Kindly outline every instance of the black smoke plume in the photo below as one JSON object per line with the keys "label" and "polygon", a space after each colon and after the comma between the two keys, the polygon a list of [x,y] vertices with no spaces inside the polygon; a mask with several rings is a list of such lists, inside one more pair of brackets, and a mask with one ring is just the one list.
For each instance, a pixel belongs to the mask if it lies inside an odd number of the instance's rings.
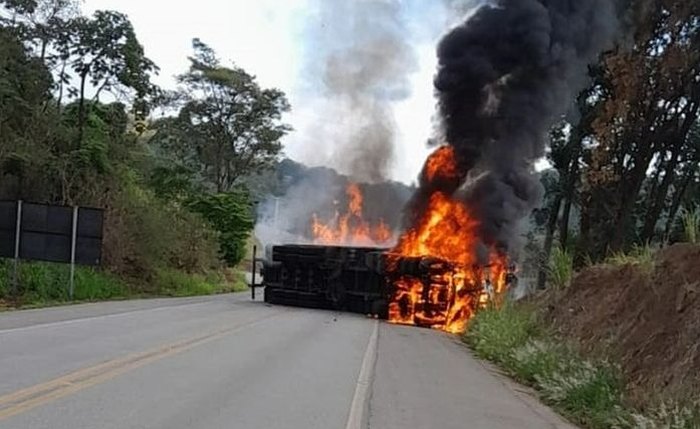
{"label": "black smoke plume", "polygon": [[519,225],[540,202],[542,191],[534,170],[534,162],[544,156],[547,132],[554,122],[570,108],[577,93],[586,83],[587,67],[596,61],[602,51],[610,47],[616,32],[617,22],[613,0],[497,0],[483,6],[443,38],[438,47],[438,72],[434,83],[438,101],[440,133],[436,141],[453,146],[457,158],[459,174],[456,180],[431,184],[424,173],[420,188],[409,207],[411,216],[419,216],[431,193],[440,191],[463,200],[481,223],[480,232],[483,244],[513,255],[518,249]]}

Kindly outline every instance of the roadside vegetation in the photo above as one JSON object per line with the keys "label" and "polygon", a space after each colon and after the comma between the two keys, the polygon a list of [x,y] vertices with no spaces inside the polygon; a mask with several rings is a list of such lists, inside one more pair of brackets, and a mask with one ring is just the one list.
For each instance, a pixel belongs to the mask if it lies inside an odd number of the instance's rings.
{"label": "roadside vegetation", "polygon": [[507,305],[499,309],[490,309],[480,312],[471,323],[464,339],[480,357],[497,363],[518,381],[536,388],[543,400],[574,422],[592,428],[610,428],[622,413],[622,392],[617,368],[603,361],[595,362],[584,359],[571,347],[547,331],[539,320],[535,308],[523,305]]}
{"label": "roadside vegetation", "polygon": [[533,264],[538,288],[544,288],[548,274],[556,275],[547,264],[553,252],[563,250],[572,256],[576,268],[628,255],[635,249],[641,251],[680,241],[697,243],[700,235],[700,53],[700,3],[660,0],[655,2],[625,1],[619,3],[620,12],[624,18],[620,45],[602,55],[597,65],[589,69],[590,85],[571,103],[576,115],[568,115],[550,130],[547,158],[551,167],[540,174],[545,193],[543,204],[533,215],[528,246],[539,249],[538,264]]}
{"label": "roadside vegetation", "polygon": [[477,313],[464,338],[478,356],[494,362],[516,379],[535,388],[542,399],[571,420],[587,428],[687,429],[700,427],[700,355],[696,344],[700,329],[700,171],[700,67],[700,3],[660,0],[651,5],[647,2],[624,2],[619,5],[627,18],[625,43],[602,55],[598,64],[589,70],[590,86],[575,99],[576,115],[569,115],[551,129],[548,156],[550,168],[540,173],[544,192],[543,206],[533,212],[518,276],[530,293],[525,300]]}
{"label": "roadside vegetation", "polygon": [[553,287],[560,290],[568,287],[572,276],[574,265],[573,257],[567,249],[562,247],[556,247],[552,253],[547,268],[548,277],[551,285]]}
{"label": "roadside vegetation", "polygon": [[633,407],[626,397],[625,385],[620,364],[599,356],[585,356],[573,341],[564,339],[543,321],[536,307],[527,304],[523,305],[507,305],[499,309],[490,309],[480,312],[473,320],[464,338],[478,356],[496,363],[517,381],[535,388],[542,400],[573,422],[587,428],[598,429],[690,429],[700,427],[700,406],[689,397],[685,403],[662,401],[642,409]]}
{"label": "roadside vegetation", "polygon": [[697,319],[700,309],[697,293],[700,282],[700,246],[690,241],[655,250],[648,246],[636,246],[627,253],[615,252],[602,263],[582,267],[579,272],[573,272],[571,256],[555,248],[548,266],[549,277],[548,288],[518,302],[507,302],[500,308],[491,307],[476,313],[463,338],[478,357],[494,362],[516,380],[534,388],[542,400],[575,423],[591,429],[687,429],[700,427],[700,403],[696,393],[700,382],[694,345],[697,341]]}
{"label": "roadside vegetation", "polygon": [[686,240],[687,241],[694,244],[700,244],[700,206],[688,209],[684,209],[682,216],[683,230],[683,234]]}
{"label": "roadside vegetation", "polygon": [[[104,240],[101,266],[95,269],[79,267],[76,273],[75,300],[117,299],[144,296],[184,296],[241,290],[243,282],[236,268],[245,256],[246,243],[253,227],[254,199],[247,186],[249,176],[257,177],[276,164],[282,149],[280,140],[290,130],[280,119],[289,108],[285,95],[277,89],[260,88],[254,77],[238,66],[222,64],[214,51],[199,39],[193,40],[190,67],[179,76],[177,90],[164,91],[152,82],[159,69],[146,55],[127,16],[115,11],[98,11],[89,17],[82,14],[77,0],[0,0],[0,123],[0,199],[74,206],[105,208]],[[0,262],[0,301],[6,306],[34,306],[65,302],[68,298],[68,267],[53,264],[21,262],[18,288],[12,287],[9,261]]]}
{"label": "roadside vegetation", "polygon": [[[74,297],[70,301],[68,288],[69,282],[69,267],[59,264],[36,262],[26,263],[22,262],[18,271],[20,280],[19,301],[0,300],[0,310],[14,307],[33,308],[51,306],[72,303],[154,297],[183,297],[247,291],[248,287],[243,273],[236,269],[223,269],[201,274],[190,274],[172,269],[158,270],[152,279],[141,285],[127,282],[119,276],[104,270],[87,267],[77,267],[75,272]],[[0,297],[14,297],[12,280],[13,272],[11,263],[7,261],[0,261]]]}

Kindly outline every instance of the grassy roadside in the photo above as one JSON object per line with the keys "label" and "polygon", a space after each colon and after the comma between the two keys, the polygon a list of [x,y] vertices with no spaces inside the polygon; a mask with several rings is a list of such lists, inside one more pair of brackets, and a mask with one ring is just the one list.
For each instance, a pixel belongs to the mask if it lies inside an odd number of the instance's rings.
{"label": "grassy roadside", "polygon": [[499,309],[491,309],[480,312],[472,321],[464,339],[478,357],[494,362],[515,379],[536,389],[543,401],[574,422],[587,428],[598,429],[608,428],[617,429],[688,429],[700,427],[700,408],[661,403],[652,409],[636,410],[626,406],[624,386],[619,368],[616,364],[600,358],[584,357],[577,351],[575,346],[557,337],[538,320],[537,310],[532,306],[511,304]]}
{"label": "grassy roadside", "polygon": [[203,274],[190,274],[170,269],[158,270],[148,282],[146,287],[133,281],[127,281],[107,272],[92,268],[76,267],[74,298],[70,300],[68,291],[69,277],[69,267],[60,264],[40,263],[21,263],[19,275],[21,280],[19,297],[11,299],[11,265],[6,261],[0,261],[0,311],[12,308],[37,308],[75,303],[157,297],[186,297],[244,291],[248,289],[243,272],[236,270]]}

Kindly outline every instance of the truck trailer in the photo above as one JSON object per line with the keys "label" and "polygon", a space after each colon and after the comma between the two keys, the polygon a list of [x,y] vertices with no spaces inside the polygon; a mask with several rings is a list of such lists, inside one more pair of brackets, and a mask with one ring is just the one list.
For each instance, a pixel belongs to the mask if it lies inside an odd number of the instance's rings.
{"label": "truck trailer", "polygon": [[[456,319],[465,320],[483,304],[493,300],[494,283],[488,267],[460,267],[441,259],[429,257],[410,257],[394,254],[388,249],[381,248],[314,245],[281,245],[270,248],[262,269],[265,303],[353,312],[425,327],[442,328],[453,326]],[[503,278],[512,280],[515,276],[509,273]]]}
{"label": "truck trailer", "polygon": [[272,247],[270,257],[264,261],[263,270],[264,302],[284,305],[336,310],[377,315],[383,318],[387,317],[388,300],[391,293],[381,267],[383,257],[387,250],[378,248],[307,245],[281,245]]}

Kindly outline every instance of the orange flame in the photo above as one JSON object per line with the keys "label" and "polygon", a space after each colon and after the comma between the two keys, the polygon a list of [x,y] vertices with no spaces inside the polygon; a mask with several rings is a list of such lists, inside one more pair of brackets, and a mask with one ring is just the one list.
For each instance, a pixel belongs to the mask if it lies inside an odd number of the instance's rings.
{"label": "orange flame", "polygon": [[360,188],[356,183],[350,183],[345,191],[348,197],[347,213],[343,214],[337,213],[329,222],[323,222],[315,213],[312,217],[311,227],[314,243],[328,245],[339,245],[344,244],[364,246],[378,246],[388,245],[394,236],[391,229],[382,218],[374,224],[365,220],[363,214],[364,197]]}
{"label": "orange flame", "polygon": [[349,208],[351,214],[358,217],[362,217],[363,203],[363,196],[361,190],[357,184],[352,183],[347,186],[346,192],[350,199],[348,204]]}
{"label": "orange flame", "polygon": [[[393,281],[394,291],[389,308],[389,320],[394,323],[405,324],[420,324],[453,333],[464,332],[469,320],[477,309],[496,302],[499,295],[505,290],[506,258],[493,251],[487,268],[480,267],[476,251],[478,240],[477,230],[479,223],[465,204],[437,190],[430,198],[428,205],[417,224],[403,235],[392,252],[392,260],[397,261],[397,257],[420,258],[427,261],[433,259],[441,261],[428,268],[429,278],[408,278],[403,276]],[[454,152],[451,147],[441,147],[427,159],[424,172],[427,179],[431,181],[436,178],[451,179],[459,177]]]}
{"label": "orange flame", "polygon": [[424,168],[425,176],[429,182],[433,182],[437,179],[452,180],[459,178],[459,173],[454,150],[452,146],[442,146],[432,153],[427,160]]}
{"label": "orange flame", "polygon": [[410,230],[401,237],[395,249],[396,253],[406,256],[432,256],[467,266],[475,263],[475,254],[472,250],[476,243],[476,230],[478,223],[469,213],[463,204],[454,200],[440,192],[436,192],[431,196],[429,204],[417,227]]}

